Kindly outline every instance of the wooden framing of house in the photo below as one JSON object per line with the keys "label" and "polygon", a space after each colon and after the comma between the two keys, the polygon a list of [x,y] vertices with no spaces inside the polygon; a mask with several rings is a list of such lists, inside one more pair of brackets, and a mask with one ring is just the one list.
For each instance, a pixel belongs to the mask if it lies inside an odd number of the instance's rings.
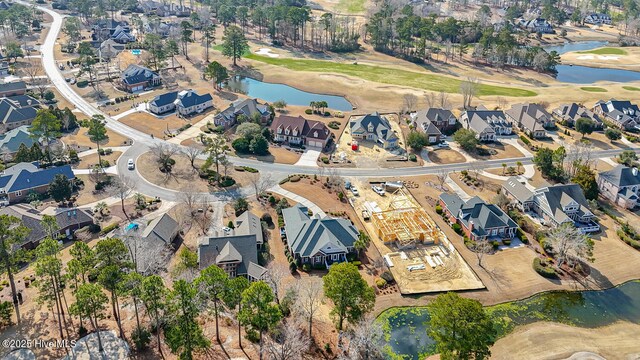
{"label": "wooden framing of house", "polygon": [[386,244],[394,243],[401,248],[406,248],[414,246],[418,243],[431,244],[438,244],[441,240],[442,233],[427,213],[400,190],[396,193],[394,198],[389,205],[389,209],[375,214],[371,217],[371,221],[376,230],[378,238]]}

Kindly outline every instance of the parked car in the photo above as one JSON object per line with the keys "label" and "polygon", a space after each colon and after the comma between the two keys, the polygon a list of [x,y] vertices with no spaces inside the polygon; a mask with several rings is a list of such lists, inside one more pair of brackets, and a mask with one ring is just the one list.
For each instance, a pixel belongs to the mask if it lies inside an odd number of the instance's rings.
{"label": "parked car", "polygon": [[362,211],[362,215],[364,220],[369,220],[370,218],[370,212],[368,210],[364,209]]}
{"label": "parked car", "polygon": [[346,181],[344,187],[345,185],[345,189],[350,189],[351,187],[351,183],[350,181]]}
{"label": "parked car", "polygon": [[373,185],[375,186],[373,186],[371,187],[374,192],[381,196],[383,196],[385,195],[385,191],[382,187]]}
{"label": "parked car", "polygon": [[449,146],[449,144],[448,143],[443,141],[444,142],[439,143],[437,146],[437,147],[442,148],[448,148]]}
{"label": "parked car", "polygon": [[359,192],[357,188],[351,184],[350,189],[354,196],[359,196]]}
{"label": "parked car", "polygon": [[134,159],[129,159],[127,163],[127,166],[129,170],[134,170],[135,168],[135,164],[133,160]]}

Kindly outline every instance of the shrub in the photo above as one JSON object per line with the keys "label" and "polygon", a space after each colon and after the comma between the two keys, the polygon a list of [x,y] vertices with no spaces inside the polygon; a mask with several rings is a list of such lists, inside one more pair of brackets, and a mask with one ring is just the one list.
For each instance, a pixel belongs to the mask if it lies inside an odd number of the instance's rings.
{"label": "shrub", "polygon": [[328,111],[325,111],[324,114],[325,117],[327,117],[331,115],[332,114]]}
{"label": "shrub", "polygon": [[293,182],[297,182],[300,181],[300,176],[296,175],[292,175],[294,176],[289,177],[289,181]]}
{"label": "shrub", "polygon": [[151,340],[151,333],[146,329],[141,327],[134,330],[131,336],[135,346],[136,350],[139,351],[145,350],[148,346]]}
{"label": "shrub", "polygon": [[257,173],[260,172],[256,169],[251,167],[246,166],[243,166],[242,169],[247,172],[252,173]]}
{"label": "shrub", "polygon": [[117,223],[113,223],[103,228],[102,229],[99,234],[102,235],[104,235],[119,227],[119,224]]}
{"label": "shrub", "polygon": [[436,205],[435,208],[436,213],[440,215],[443,213],[443,210],[441,205]]}
{"label": "shrub", "polygon": [[312,114],[312,110],[310,109],[306,109],[305,112],[305,114],[310,115]]}
{"label": "shrub", "polygon": [[362,265],[361,261],[357,261],[358,260],[354,261],[351,261],[351,264],[357,267],[360,267]]}
{"label": "shrub", "polygon": [[228,176],[224,177],[221,178],[220,185],[222,187],[229,187],[235,185],[236,181],[232,178]]}
{"label": "shrub", "polygon": [[497,241],[492,241],[491,243],[495,251],[496,248],[497,250],[498,248],[500,245],[501,244]]}
{"label": "shrub", "polygon": [[1,302],[0,303],[0,322],[4,325],[10,325],[13,312],[13,306],[11,302],[7,301],[3,301]]}
{"label": "shrub", "polygon": [[375,281],[375,283],[378,288],[382,288],[386,286],[387,282],[385,279],[380,278],[376,278]]}
{"label": "shrub", "polygon": [[87,86],[88,86],[88,80],[81,80],[76,83],[76,84],[78,88],[83,88]]}
{"label": "shrub", "polygon": [[311,271],[311,265],[307,263],[306,263],[302,265],[302,271],[307,272]]}
{"label": "shrub", "polygon": [[325,156],[324,155],[321,159],[321,161],[325,164],[329,164],[329,158]]}
{"label": "shrub", "polygon": [[516,235],[520,241],[521,241],[526,244],[528,243],[528,239],[526,236],[526,235],[522,229],[518,228],[517,227]]}
{"label": "shrub", "polygon": [[462,229],[461,225],[460,225],[456,223],[455,222],[452,226],[452,228],[456,233],[460,235],[461,233],[462,235]]}
{"label": "shrub", "polygon": [[269,225],[272,225],[273,223],[272,216],[268,213],[264,213],[261,218],[261,221],[263,221]]}
{"label": "shrub", "polygon": [[556,271],[551,267],[549,263],[545,262],[541,262],[543,261],[541,259],[536,257],[533,261],[533,267],[536,272],[540,275],[546,278],[554,279],[558,277]]}
{"label": "shrub", "polygon": [[289,265],[289,269],[292,274],[296,272],[297,270],[297,266],[295,262],[290,262]]}
{"label": "shrub", "polygon": [[236,152],[244,154],[249,153],[250,153],[250,142],[248,141],[244,138],[237,138],[232,142],[232,146]]}
{"label": "shrub", "polygon": [[526,137],[523,135],[521,135],[520,138],[523,143],[529,146],[531,145],[531,141]]}
{"label": "shrub", "polygon": [[413,162],[416,162],[417,160],[417,156],[414,154],[410,154],[409,156],[409,160]]}
{"label": "shrub", "polygon": [[337,121],[331,121],[328,125],[329,128],[337,130],[340,127],[341,123]]}
{"label": "shrub", "polygon": [[388,271],[384,271],[380,276],[380,277],[388,282],[388,283],[393,281],[393,275]]}
{"label": "shrub", "polygon": [[511,240],[509,239],[505,239],[502,241],[505,246],[510,246],[511,242]]}

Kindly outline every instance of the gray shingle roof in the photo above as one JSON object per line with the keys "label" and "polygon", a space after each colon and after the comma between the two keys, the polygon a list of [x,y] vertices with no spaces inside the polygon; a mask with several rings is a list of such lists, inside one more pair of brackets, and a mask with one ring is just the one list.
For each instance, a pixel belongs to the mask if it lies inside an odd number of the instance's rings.
{"label": "gray shingle roof", "polygon": [[566,121],[571,121],[575,122],[580,118],[588,118],[594,121],[598,126],[602,126],[602,120],[599,115],[588,109],[576,103],[572,103],[568,104],[564,104],[555,109],[553,112],[555,114],[562,119]]}
{"label": "gray shingle roof", "polygon": [[208,93],[200,95],[191,90],[183,91],[179,92],[176,101],[179,103],[176,105],[181,105],[182,107],[187,108],[201,104],[203,104],[208,101],[212,101],[212,96]]}
{"label": "gray shingle roof", "polygon": [[378,138],[387,141],[392,141],[397,139],[397,137],[393,131],[387,118],[376,112],[374,113],[358,117],[350,121],[350,126],[352,133],[359,132],[370,133],[369,126],[373,127],[372,133],[376,134]]}
{"label": "gray shingle roof", "polygon": [[130,64],[123,72],[121,76],[124,82],[130,85],[150,81],[155,77],[159,76],[157,73],[145,67],[133,64]]}
{"label": "gray shingle roof", "polygon": [[348,220],[342,219],[322,218],[316,217],[310,218],[307,213],[307,208],[299,204],[291,208],[283,209],[283,216],[289,245],[294,253],[304,257],[314,256],[320,252],[330,253],[343,252],[348,252],[349,248],[352,248],[359,235],[358,231]]}
{"label": "gray shingle roof", "polygon": [[522,104],[515,104],[508,110],[504,112],[513,119],[517,123],[521,124],[526,129],[532,132],[539,130],[544,130],[543,124],[551,118],[551,116],[540,104],[524,103]]}
{"label": "gray shingle roof", "polygon": [[[439,196],[447,206],[449,210],[465,227],[470,228],[470,224],[473,223],[473,233],[481,237],[489,235],[488,229],[504,227],[513,228],[518,226],[504,211],[494,204],[487,204],[477,196],[474,197],[465,202],[459,198],[457,194],[448,194],[444,193]],[[457,211],[452,210],[457,208]]]}
{"label": "gray shingle roof", "polygon": [[174,238],[178,231],[178,222],[166,213],[161,216],[156,218],[149,223],[142,234],[142,237],[149,240],[159,240],[164,242],[168,244],[172,242]]}
{"label": "gray shingle roof", "polygon": [[538,206],[546,213],[553,217],[557,223],[562,223],[566,221],[571,220],[569,215],[564,212],[564,207],[571,202],[575,202],[579,207],[578,212],[578,216],[586,216],[593,215],[588,207],[588,203],[580,186],[576,184],[560,184],[539,189],[535,191]]}
{"label": "gray shingle roof", "polygon": [[634,175],[634,169],[623,165],[619,165],[614,168],[610,170],[599,173],[600,178],[619,187],[631,186],[636,185],[640,185],[640,173],[636,170]]}
{"label": "gray shingle roof", "polygon": [[178,91],[173,91],[156,96],[150,103],[150,105],[158,107],[161,107],[172,103],[176,100],[178,95]]}
{"label": "gray shingle roof", "polygon": [[16,82],[6,83],[0,84],[0,93],[8,92],[21,91],[19,90],[26,91],[26,83],[23,81],[18,81]]}
{"label": "gray shingle roof", "polygon": [[529,201],[531,201],[533,196],[533,192],[529,190],[526,186],[519,181],[517,177],[510,177],[503,183],[502,187],[519,202],[522,203]]}
{"label": "gray shingle roof", "polygon": [[30,122],[37,116],[37,109],[33,107],[40,104],[37,100],[25,95],[19,95],[8,97],[0,98],[0,123],[5,124],[27,121]]}
{"label": "gray shingle roof", "polygon": [[260,113],[261,116],[266,116],[270,115],[268,106],[263,104],[259,104],[256,99],[249,98],[251,99],[238,100],[230,104],[227,108],[223,110],[215,116],[215,119],[218,120],[230,121],[234,119],[239,115],[242,114],[250,118],[255,112]]}

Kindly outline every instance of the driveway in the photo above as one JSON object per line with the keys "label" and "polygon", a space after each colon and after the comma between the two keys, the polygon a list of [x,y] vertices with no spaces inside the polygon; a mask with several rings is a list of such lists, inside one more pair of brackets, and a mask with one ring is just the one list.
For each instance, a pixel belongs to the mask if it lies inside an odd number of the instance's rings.
{"label": "driveway", "polygon": [[317,160],[321,153],[319,150],[307,149],[306,149],[299,159],[294,165],[297,166],[318,167],[317,162]]}

